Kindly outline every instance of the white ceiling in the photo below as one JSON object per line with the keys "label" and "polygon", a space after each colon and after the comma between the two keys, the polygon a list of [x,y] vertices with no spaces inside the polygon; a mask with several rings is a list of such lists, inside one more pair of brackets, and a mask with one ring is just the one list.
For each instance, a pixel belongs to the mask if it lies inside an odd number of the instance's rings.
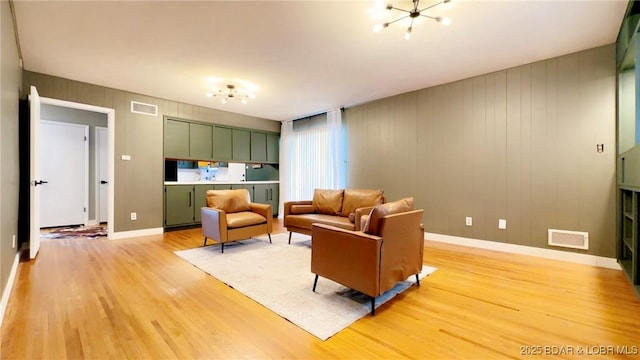
{"label": "white ceiling", "polygon": [[[295,119],[329,110],[466,78],[615,42],[628,1],[605,0],[601,1],[472,1],[456,0],[450,9],[434,8],[428,15],[449,17],[454,21],[448,28],[434,21],[426,20],[414,26],[413,38],[404,40],[405,28],[395,24],[375,34],[371,29],[379,20],[374,19],[374,1],[34,1],[15,0],[15,9],[25,70],[33,71],[177,101],[276,120]],[[219,99],[205,97],[208,77],[246,80],[259,86],[257,98],[244,105],[238,102],[220,103]],[[392,2],[395,6],[409,8],[410,1]]]}

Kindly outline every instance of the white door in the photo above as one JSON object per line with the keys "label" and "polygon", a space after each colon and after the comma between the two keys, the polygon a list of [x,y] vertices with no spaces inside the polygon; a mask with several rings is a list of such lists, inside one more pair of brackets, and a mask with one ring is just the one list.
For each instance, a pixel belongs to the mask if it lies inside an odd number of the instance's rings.
{"label": "white door", "polygon": [[46,227],[76,225],[87,225],[88,219],[88,126],[84,125],[45,121],[40,122],[40,175],[45,182],[40,188],[40,227]]}
{"label": "white door", "polygon": [[99,223],[107,222],[108,218],[108,180],[109,176],[108,171],[108,129],[103,127],[96,127],[96,154],[97,158],[96,165],[96,178],[97,186],[96,184],[97,200],[97,215],[96,217]]}
{"label": "white door", "polygon": [[42,182],[39,175],[39,137],[40,113],[40,99],[37,91],[35,87],[31,85],[29,98],[30,100],[30,180],[30,239],[29,243],[30,253],[30,258],[34,259],[39,251],[40,245],[40,190]]}

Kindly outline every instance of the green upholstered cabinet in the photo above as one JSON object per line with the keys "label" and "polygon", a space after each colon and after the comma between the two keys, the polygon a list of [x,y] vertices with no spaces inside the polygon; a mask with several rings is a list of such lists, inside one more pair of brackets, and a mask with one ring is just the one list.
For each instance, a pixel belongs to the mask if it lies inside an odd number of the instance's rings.
{"label": "green upholstered cabinet", "polygon": [[251,161],[251,132],[248,130],[236,129],[232,129],[232,149],[233,151],[232,156],[234,161]]}
{"label": "green upholstered cabinet", "polygon": [[189,123],[181,121],[167,119],[165,120],[164,135],[164,158],[185,159],[189,158]]}
{"label": "green upholstered cabinet", "polygon": [[229,161],[233,159],[232,132],[233,129],[219,126],[214,126],[213,131],[213,159],[221,161]]}
{"label": "green upholstered cabinet", "polygon": [[165,226],[172,226],[189,225],[194,223],[194,185],[174,185],[172,186],[165,186]]}

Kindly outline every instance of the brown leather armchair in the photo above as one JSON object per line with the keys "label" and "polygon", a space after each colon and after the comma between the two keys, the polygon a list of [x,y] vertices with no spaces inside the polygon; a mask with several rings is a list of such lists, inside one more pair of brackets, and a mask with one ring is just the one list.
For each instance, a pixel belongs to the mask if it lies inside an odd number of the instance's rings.
{"label": "brown leather armchair", "polygon": [[271,205],[255,203],[251,203],[249,190],[245,189],[238,189],[234,190],[208,190],[206,194],[207,207],[201,208],[202,226],[202,232],[204,236],[204,247],[209,237],[221,244],[221,252],[224,252],[224,243],[247,239],[253,236],[267,233],[271,244],[273,213]]}
{"label": "brown leather armchair", "polygon": [[375,315],[375,298],[395,286],[397,282],[406,280],[412,275],[416,276],[417,285],[419,286],[419,275],[423,264],[424,228],[421,222],[423,210],[413,210],[413,198],[407,198],[398,201],[376,206],[370,215],[364,231],[352,231],[322,224],[312,224],[312,243],[311,272],[315,274],[313,289],[315,291],[319,276],[327,278],[371,297],[371,314]]}

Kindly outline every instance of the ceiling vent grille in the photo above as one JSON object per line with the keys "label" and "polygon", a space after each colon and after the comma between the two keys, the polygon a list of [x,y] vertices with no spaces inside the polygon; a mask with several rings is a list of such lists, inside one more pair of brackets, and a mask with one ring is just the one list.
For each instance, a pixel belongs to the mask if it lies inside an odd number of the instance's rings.
{"label": "ceiling vent grille", "polygon": [[153,116],[157,116],[158,114],[158,108],[156,105],[141,103],[142,102],[131,101],[131,111],[132,113],[143,114]]}
{"label": "ceiling vent grille", "polygon": [[548,244],[552,246],[571,248],[579,249],[588,250],[589,246],[589,237],[588,232],[583,232],[564,230],[548,229]]}

